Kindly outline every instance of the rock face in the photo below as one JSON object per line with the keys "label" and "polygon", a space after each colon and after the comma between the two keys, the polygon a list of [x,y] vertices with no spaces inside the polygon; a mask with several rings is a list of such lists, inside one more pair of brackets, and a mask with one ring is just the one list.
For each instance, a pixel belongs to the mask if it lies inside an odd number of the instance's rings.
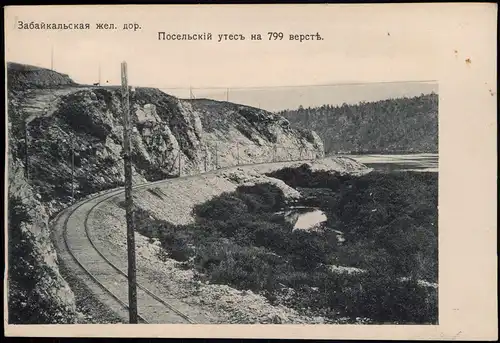
{"label": "rock face", "polygon": [[17,324],[31,324],[75,323],[77,316],[74,295],[66,282],[59,273],[57,256],[50,239],[50,233],[46,208],[40,201],[40,197],[26,181],[23,167],[19,160],[15,159],[9,151],[9,244],[8,253],[9,265],[8,274],[9,296],[9,322]]}
{"label": "rock face", "polygon": [[[133,178],[137,183],[213,170],[217,168],[253,163],[319,158],[323,156],[322,142],[314,133],[291,129],[283,118],[262,110],[226,103],[219,103],[207,100],[202,103],[180,100],[155,89],[139,89],[134,94],[131,115],[133,128],[132,139]],[[28,161],[32,182],[39,191],[44,202],[56,200],[66,203],[70,200],[72,172],[74,176],[74,190],[76,198],[108,188],[122,184],[124,180],[122,149],[123,131],[119,90],[96,88],[77,89],[73,92],[60,96],[51,115],[31,113],[28,129]],[[23,139],[22,121],[18,121],[16,129],[19,157],[24,161],[26,154]],[[13,94],[10,99],[18,102],[17,109],[14,105],[8,116],[18,118],[23,115],[23,97]]]}
{"label": "rock face", "polygon": [[[93,87],[77,85],[67,76],[47,69],[10,63],[8,67],[9,171],[9,192],[12,196],[35,201],[35,205],[21,202],[21,207],[35,208],[36,224],[26,224],[23,230],[33,232],[32,245],[50,272],[54,292],[53,301],[72,313],[75,307],[71,292],[58,272],[55,254],[49,239],[47,219],[71,203],[72,195],[77,199],[102,190],[120,186],[125,181],[122,149],[123,132],[120,87]],[[207,100],[180,100],[156,89],[140,88],[131,93],[132,148],[133,182],[137,183],[190,174],[231,166],[264,162],[319,158],[324,156],[322,142],[315,133],[291,128],[283,117],[258,109],[230,103]],[[29,177],[23,176],[27,168]]]}
{"label": "rock face", "polygon": [[202,99],[189,101],[193,110],[200,118],[204,133],[204,140],[209,148],[213,148],[217,142],[225,141],[229,144],[219,144],[217,150],[222,165],[235,165],[239,154],[240,164],[276,161],[287,161],[297,159],[312,159],[323,157],[323,143],[317,134],[312,131],[291,128],[288,121],[281,116],[264,111],[256,108],[224,102]]}

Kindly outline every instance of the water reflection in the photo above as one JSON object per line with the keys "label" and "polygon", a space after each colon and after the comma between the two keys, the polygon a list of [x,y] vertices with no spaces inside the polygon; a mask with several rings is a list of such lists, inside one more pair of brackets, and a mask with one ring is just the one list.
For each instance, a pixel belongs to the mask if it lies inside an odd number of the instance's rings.
{"label": "water reflection", "polygon": [[[312,207],[298,206],[293,206],[281,211],[276,213],[276,215],[282,216],[286,221],[293,225],[293,230],[306,230],[308,231],[321,230],[326,228],[327,219],[327,215],[321,210],[317,208]],[[337,239],[339,243],[343,243],[345,240],[343,236],[343,232],[337,230],[333,230],[337,235]]]}
{"label": "water reflection", "polygon": [[431,172],[438,172],[438,154],[419,154],[391,155],[371,154],[369,155],[349,155],[347,156],[377,171],[389,172],[406,171]]}
{"label": "water reflection", "polygon": [[307,230],[318,226],[322,223],[324,223],[327,221],[327,217],[324,212],[318,209],[307,209],[306,211],[302,211],[302,213],[299,211],[288,211],[288,217],[295,221],[294,228],[295,229]]}
{"label": "water reflection", "polygon": [[298,206],[291,206],[286,209],[276,213],[276,214],[281,216],[288,222],[293,225],[294,230],[296,229],[307,230],[318,227],[327,222],[327,217],[325,213],[321,210],[317,208],[312,207]]}

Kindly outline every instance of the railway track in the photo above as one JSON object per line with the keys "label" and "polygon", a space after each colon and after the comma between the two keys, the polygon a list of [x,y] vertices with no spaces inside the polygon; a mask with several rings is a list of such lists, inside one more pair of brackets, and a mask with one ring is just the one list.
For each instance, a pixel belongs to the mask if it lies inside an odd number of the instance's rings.
{"label": "railway track", "polygon": [[[98,278],[93,275],[76,256],[71,250],[68,242],[67,233],[67,224],[70,217],[79,207],[73,209],[70,213],[66,218],[64,222],[64,231],[63,233],[64,243],[69,253],[73,259],[78,265],[81,268],[88,274],[91,279],[103,289],[103,291],[107,293],[114,299],[118,302],[118,304],[124,308],[127,312],[129,308],[127,304],[121,300],[118,296],[108,289],[106,287],[103,283],[98,280]],[[138,313],[138,317],[141,323],[149,323],[145,318]]]}
{"label": "railway track", "polygon": [[[90,235],[88,221],[93,212],[99,205],[116,197],[123,195],[125,189],[121,187],[116,189],[105,191],[89,199],[82,200],[59,213],[52,222],[54,229],[54,242],[58,251],[59,257],[76,276],[88,286],[89,290],[97,296],[101,302],[122,318],[124,322],[128,322],[128,284],[127,273],[111,262],[99,248]],[[186,323],[195,324],[197,321],[181,311],[164,298],[161,297],[138,282],[137,286],[138,316],[141,323]],[[235,168],[288,163],[297,161],[282,161],[284,162],[264,163],[233,166],[203,173],[204,175],[217,173],[221,171]],[[145,183],[134,186],[134,190],[151,187],[168,182],[175,182],[176,178]],[[183,179],[199,177],[200,173],[182,177]]]}
{"label": "railway track", "polygon": [[[114,264],[108,259],[104,255],[97,247],[93,240],[91,238],[89,233],[88,220],[94,209],[102,203],[114,197],[116,195],[112,195],[105,198],[92,206],[90,210],[86,215],[84,223],[85,233],[89,241],[92,246],[105,261],[111,266],[121,275],[127,280],[128,275]],[[143,292],[142,296],[148,296],[152,298],[162,305],[167,309],[182,318],[188,323],[192,324],[196,324],[196,321],[183,313],[165,300],[161,298],[148,289],[142,285],[137,283],[138,293],[142,291]],[[141,317],[144,322],[148,323],[145,319]],[[138,294],[138,299],[140,299],[140,294]]]}
{"label": "railway track", "polygon": [[[122,194],[125,191],[121,188],[107,192],[94,198],[85,200],[73,206],[68,212],[58,216],[54,221],[61,226],[59,242],[65,245],[66,254],[78,268],[78,277],[92,281],[91,289],[109,307],[122,318],[128,321],[128,283],[127,274],[105,257],[91,238],[89,234],[88,220],[94,209],[102,203]],[[137,284],[138,316],[141,323],[188,323],[193,324],[197,322],[176,308],[167,301],[154,293],[139,283]],[[135,186],[134,189],[148,187],[171,180],[162,180],[157,182],[144,184]]]}

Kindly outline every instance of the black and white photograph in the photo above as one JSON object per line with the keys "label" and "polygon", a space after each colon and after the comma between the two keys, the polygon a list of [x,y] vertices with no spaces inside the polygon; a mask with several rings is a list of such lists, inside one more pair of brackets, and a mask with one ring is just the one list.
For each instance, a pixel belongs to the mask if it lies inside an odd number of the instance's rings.
{"label": "black and white photograph", "polygon": [[[154,8],[72,6],[64,10],[57,6],[43,9],[13,7],[5,24],[11,26],[6,45],[7,188],[6,193],[6,300],[8,325],[41,324],[276,324],[363,326],[420,325],[437,328],[441,323],[442,242],[441,199],[441,84],[432,53],[424,51],[433,44],[418,36],[422,31],[403,25],[400,17],[383,23],[373,17],[361,23],[368,12],[360,7],[357,26],[331,8],[316,8],[316,21],[304,15],[304,9],[273,7],[259,20],[236,6]],[[456,51],[465,69],[476,61]],[[282,10],[289,18],[276,21]]]}

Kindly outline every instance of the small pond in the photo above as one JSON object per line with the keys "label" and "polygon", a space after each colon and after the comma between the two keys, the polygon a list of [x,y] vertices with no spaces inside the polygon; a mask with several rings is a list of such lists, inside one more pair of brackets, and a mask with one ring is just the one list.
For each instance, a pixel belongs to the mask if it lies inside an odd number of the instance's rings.
{"label": "small pond", "polygon": [[312,207],[298,206],[293,206],[285,209],[281,211],[275,214],[277,215],[283,216],[286,221],[294,225],[294,230],[297,229],[307,230],[312,229],[319,226],[327,221],[327,217],[325,213],[321,210],[317,208]]}
{"label": "small pond", "polygon": [[[294,230],[312,230],[320,228],[325,227],[328,218],[326,214],[320,209],[313,207],[297,206],[293,206],[286,209],[276,213],[278,215],[283,216],[286,221],[292,224]],[[343,242],[344,240],[342,231],[333,230],[336,232],[339,242]]]}

